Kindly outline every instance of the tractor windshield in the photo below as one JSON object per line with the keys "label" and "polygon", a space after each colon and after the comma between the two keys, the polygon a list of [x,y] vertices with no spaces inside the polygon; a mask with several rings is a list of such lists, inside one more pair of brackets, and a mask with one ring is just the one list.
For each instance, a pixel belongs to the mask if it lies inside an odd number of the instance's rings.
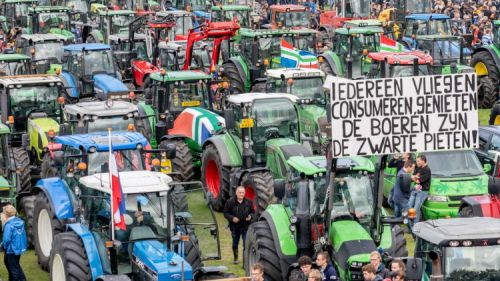
{"label": "tractor windshield", "polygon": [[[431,54],[433,58],[435,64],[445,64],[451,60],[453,61],[459,59],[459,52],[453,50],[459,50],[460,43],[455,40],[448,38],[441,40],[420,40],[419,41],[417,37],[418,45],[417,49],[424,50],[431,50]],[[444,63],[439,62],[444,61]]]}
{"label": "tractor windshield", "polygon": [[4,9],[4,14],[11,27],[18,26],[22,26],[21,21],[23,17],[27,17],[29,14],[29,8],[31,5],[31,3],[19,3],[17,4],[4,4],[5,10]]}
{"label": "tractor windshield", "polygon": [[[144,165],[140,151],[141,150],[121,150],[113,152],[116,161],[117,167],[119,172],[132,171],[139,171],[144,170]],[[98,151],[100,152],[88,153],[88,175],[99,173],[107,173],[109,170],[109,151]]]}
{"label": "tractor windshield", "polygon": [[269,79],[268,85],[271,84],[271,89],[268,88],[267,91],[276,92],[284,92],[289,93],[298,97],[301,99],[309,99],[317,103],[324,104],[326,103],[323,87],[323,77],[312,77],[308,78],[293,78],[293,84],[289,85],[287,81],[283,81],[280,79]]}
{"label": "tractor windshield", "polygon": [[68,1],[66,6],[71,8],[75,11],[86,13],[88,12],[88,8],[87,3],[86,1],[78,0],[74,1]]}
{"label": "tractor windshield", "polygon": [[130,124],[135,125],[135,118],[129,118],[126,116],[111,116],[109,117],[100,117],[88,123],[88,133],[95,132],[99,132],[108,130],[108,128],[112,128],[113,131],[123,132],[128,131],[128,127]]}
{"label": "tractor windshield", "polygon": [[29,70],[27,65],[26,62],[20,61],[7,62],[3,61],[5,62],[0,62],[0,76],[12,76],[19,75],[28,74]]}
{"label": "tractor windshield", "polygon": [[171,111],[178,112],[182,111],[188,107],[206,107],[206,101],[204,98],[204,92],[207,91],[205,83],[201,79],[198,83],[198,81],[193,83],[182,82],[168,83],[167,89],[169,97],[169,103],[170,105],[168,109]]}
{"label": "tractor windshield", "polygon": [[371,0],[352,1],[354,0],[336,0],[335,3],[338,14],[344,17],[353,18],[367,18],[370,14]]}
{"label": "tractor windshield", "polygon": [[[413,65],[391,65],[391,70],[390,77],[406,77],[413,76]],[[428,70],[427,65],[419,65],[418,76],[426,75],[430,74]]]}
{"label": "tractor windshield", "polygon": [[243,10],[239,11],[223,11],[224,17],[225,18],[219,21],[231,21],[236,18],[240,24],[241,27],[250,27],[250,18],[249,11],[247,10]]}
{"label": "tractor windshield", "polygon": [[178,35],[188,35],[189,30],[193,28],[193,21],[191,16],[187,15],[185,16],[181,16],[176,18],[176,24],[174,28],[173,27],[173,32],[169,32],[166,30],[164,31],[169,33],[170,37],[171,42],[172,41],[176,40],[175,36]]}
{"label": "tractor windshield", "polygon": [[500,245],[494,245],[490,246],[457,247],[446,247],[444,256],[445,276],[445,280],[492,280],[496,277],[500,276]]}
{"label": "tractor windshield", "polygon": [[113,15],[111,19],[111,27],[110,34],[118,34],[123,32],[127,32],[129,27],[130,22],[134,19],[134,15]]}
{"label": "tractor windshield", "polygon": [[[412,34],[421,35],[451,35],[450,19],[445,19],[439,20],[434,19],[430,20],[408,20],[408,28],[406,32],[407,36],[411,36]],[[413,30],[418,24],[418,30]]]}
{"label": "tractor windshield", "polygon": [[370,224],[374,209],[373,210],[374,199],[373,197],[371,181],[369,177],[365,176],[354,177],[350,175],[346,177],[336,179],[336,183],[334,191],[332,217],[346,216],[350,216],[359,220],[362,225],[366,226]]}
{"label": "tractor windshield", "polygon": [[282,12],[276,13],[276,21],[277,23],[281,22],[282,26],[288,28],[296,28],[300,27],[307,28],[309,27],[309,16],[308,11],[296,11],[292,12]]}
{"label": "tractor windshield", "polygon": [[482,167],[475,153],[470,150],[465,150],[461,151],[453,151],[431,152],[425,154],[427,158],[428,164],[432,172],[432,177],[440,178],[447,177],[472,176],[476,176],[484,174]]}
{"label": "tractor windshield", "polygon": [[493,27],[494,31],[493,29],[493,34],[494,32],[493,37],[494,42],[498,47],[500,44],[500,24],[498,24]]}
{"label": "tractor windshield", "polygon": [[86,52],[84,58],[84,64],[85,68],[84,75],[90,76],[97,74],[104,74],[115,75],[115,71],[111,51],[105,50],[104,51],[100,51]]}
{"label": "tractor windshield", "polygon": [[40,13],[38,16],[39,25],[40,29],[39,32],[42,33],[49,33],[51,28],[60,28],[62,23],[64,29],[69,29],[69,17],[67,13],[54,13],[50,12],[50,13],[46,12],[48,13]]}
{"label": "tractor windshield", "polygon": [[[293,37],[292,36],[274,37],[259,37],[258,42],[259,52],[258,57],[263,60],[266,59],[270,59],[271,63],[273,58],[278,58],[281,54],[281,40],[283,39],[294,46],[294,48],[304,51],[310,52],[314,54],[316,53],[315,47],[314,36],[301,36],[297,35]],[[245,44],[251,45],[251,42],[242,42],[242,46],[247,45]],[[247,38],[250,39],[253,41],[253,38]]]}
{"label": "tractor windshield", "polygon": [[61,62],[62,57],[64,52],[63,47],[63,43],[62,41],[56,42],[58,41],[44,41],[46,42],[42,42],[35,44],[35,55],[34,60],[36,61],[49,60],[47,61],[53,60],[59,62]]}
{"label": "tractor windshield", "polygon": [[[60,107],[57,101],[60,90],[58,86],[39,85],[37,86],[14,88],[9,90],[11,112],[14,116],[15,120],[27,120],[30,114],[36,112],[43,112],[51,117],[57,116]],[[20,124],[25,122],[20,121]]]}
{"label": "tractor windshield", "polygon": [[191,3],[191,7],[192,11],[207,11],[207,5],[205,0],[192,0]]}

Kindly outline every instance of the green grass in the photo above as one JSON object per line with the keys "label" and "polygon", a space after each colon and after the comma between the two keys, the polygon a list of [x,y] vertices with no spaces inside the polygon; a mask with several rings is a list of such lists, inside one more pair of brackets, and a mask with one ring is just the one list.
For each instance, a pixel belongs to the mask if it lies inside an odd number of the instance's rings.
{"label": "green grass", "polygon": [[[37,262],[37,258],[33,250],[29,250],[21,256],[21,265],[28,281],[49,281],[50,277],[48,273],[40,268]],[[0,276],[2,280],[8,280],[8,274],[6,269],[3,263],[3,259],[4,257],[2,253],[1,258],[2,258],[2,264],[0,267]]]}

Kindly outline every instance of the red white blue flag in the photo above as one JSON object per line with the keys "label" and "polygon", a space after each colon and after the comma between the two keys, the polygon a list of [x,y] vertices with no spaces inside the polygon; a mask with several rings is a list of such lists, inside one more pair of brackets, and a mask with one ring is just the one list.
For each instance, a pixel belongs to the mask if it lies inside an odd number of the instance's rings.
{"label": "red white blue flag", "polygon": [[115,157],[112,150],[111,135],[111,130],[109,133],[109,165],[110,183],[111,195],[112,207],[112,211],[114,226],[123,230],[127,229],[126,228],[124,217],[126,210],[123,193],[121,186],[118,170]]}

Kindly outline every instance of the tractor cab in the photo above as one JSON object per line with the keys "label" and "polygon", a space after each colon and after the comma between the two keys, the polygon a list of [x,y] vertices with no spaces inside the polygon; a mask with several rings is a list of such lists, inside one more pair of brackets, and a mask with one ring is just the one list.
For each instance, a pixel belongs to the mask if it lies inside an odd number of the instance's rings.
{"label": "tractor cab", "polygon": [[22,147],[30,152],[31,159],[41,160],[43,153],[49,142],[59,131],[59,125],[61,118],[61,107],[64,102],[63,97],[63,84],[60,78],[56,76],[36,75],[28,76],[6,77],[0,79],[0,83],[2,94],[0,100],[2,105],[1,112],[1,118],[2,122],[11,124],[12,130],[10,141],[12,146],[17,147]]}
{"label": "tractor cab", "polygon": [[355,1],[353,0],[333,0],[328,2],[325,9],[329,10],[320,14],[320,30],[322,29],[326,32],[331,30],[332,31],[336,28],[342,27],[345,22],[350,20],[357,19],[366,19],[370,17],[370,9],[372,1],[368,0]]}
{"label": "tractor cab", "polygon": [[161,33],[160,38],[164,39],[168,38],[169,41],[182,40],[186,40],[190,29],[194,28],[194,16],[192,12],[185,11],[181,10],[173,10],[169,11],[165,11],[157,12],[156,15],[158,17],[166,17],[164,18],[172,17],[175,21],[175,26],[169,30],[165,30],[165,31]]}
{"label": "tractor cab", "polygon": [[31,74],[34,72],[32,66],[30,56],[19,54],[0,54],[0,76],[13,76]]}
{"label": "tractor cab", "polygon": [[114,101],[109,101],[81,102],[79,103],[66,105],[64,108],[64,117],[66,126],[65,130],[67,130],[66,134],[87,133],[99,132],[106,131],[109,127],[114,131],[118,132],[137,131],[142,133],[146,136],[150,136],[152,132],[149,123],[146,118],[141,118],[138,106],[129,102],[121,101]]}
{"label": "tractor cab", "polygon": [[63,69],[61,76],[69,88],[68,93],[71,100],[86,98],[97,98],[101,100],[114,99],[129,99],[129,89],[122,81],[116,65],[110,45],[92,43],[94,44],[79,44],[69,45],[64,47],[63,64]]}
{"label": "tractor cab", "polygon": [[134,11],[126,10],[98,10],[96,15],[96,20],[98,27],[90,31],[86,38],[84,38],[84,42],[91,43],[103,43],[110,44],[110,35],[121,34],[129,34],[129,26],[134,19],[136,14]]}
{"label": "tractor cab", "polygon": [[212,8],[212,13],[211,22],[226,22],[237,21],[242,28],[252,28],[255,22],[252,15],[253,10],[252,7],[244,5],[213,5]]}
{"label": "tractor cab", "polygon": [[192,12],[194,16],[194,23],[200,24],[210,19],[210,13],[212,4],[208,1],[202,0],[161,0],[162,11],[183,10],[188,12]]}
{"label": "tractor cab", "polygon": [[426,51],[433,57],[432,74],[442,74],[459,73],[474,72],[475,69],[465,64],[463,49],[462,38],[454,36],[430,35],[417,36],[414,40],[415,49]]}
{"label": "tractor cab", "polygon": [[154,14],[155,12],[159,12],[161,9],[160,5],[157,1],[147,0],[120,0],[116,2],[125,10],[127,9],[129,10],[133,10],[135,11],[137,15],[143,15]]}
{"label": "tractor cab", "polygon": [[32,57],[32,62],[35,72],[41,74],[47,73],[48,74],[56,74],[56,72],[61,70],[61,66],[63,54],[63,49],[66,37],[56,34],[33,34],[35,35],[22,34],[19,39],[17,39],[16,45],[17,53],[24,54]]}
{"label": "tractor cab", "polygon": [[498,262],[500,258],[500,242],[498,239],[500,236],[500,220],[493,218],[473,217],[475,218],[468,218],[441,219],[417,223],[413,228],[413,233],[417,236],[416,243],[415,256],[420,257],[423,261],[423,275],[422,280],[459,280],[465,278],[469,280],[493,280],[500,275],[500,266]]}
{"label": "tractor cab", "polygon": [[[160,42],[159,44],[160,54],[159,58],[161,67],[170,70],[181,70],[185,68],[185,62],[186,50],[188,42],[185,40],[180,41]],[[206,73],[210,73],[212,46],[211,48],[210,42],[198,41],[193,44],[191,66],[190,64],[189,69],[199,69]]]}
{"label": "tractor cab", "polygon": [[372,65],[368,77],[373,78],[390,78],[414,76],[428,75],[431,73],[432,61],[433,63],[432,56],[427,53],[416,51],[411,52],[398,53],[384,52],[375,52],[369,53],[368,57],[372,60]]}
{"label": "tractor cab", "polygon": [[35,6],[29,9],[31,17],[31,21],[28,26],[31,28],[31,32],[26,32],[29,34],[45,34],[50,33],[57,34],[63,36],[68,43],[75,42],[75,36],[72,32],[71,19],[72,15],[72,11],[70,8],[63,6]]}
{"label": "tractor cab", "polygon": [[297,5],[290,4],[286,5],[270,5],[271,13],[271,29],[280,29],[284,28],[286,29],[290,29],[311,28],[311,14],[310,9],[302,5]]}
{"label": "tractor cab", "polygon": [[121,72],[123,81],[133,76],[131,72],[131,67],[134,60],[139,60],[149,62],[151,57],[152,51],[152,46],[151,44],[152,40],[151,36],[141,33],[133,33],[133,44],[131,44],[129,34],[117,34],[109,36],[110,45],[112,49],[115,60],[117,62],[118,68]]}
{"label": "tractor cab", "polygon": [[6,0],[1,2],[1,6],[2,12],[0,18],[6,23],[2,25],[2,27],[5,33],[9,32],[12,28],[26,27],[29,21],[30,13],[29,9],[33,6],[36,6],[38,2],[37,0]]}
{"label": "tractor cab", "polygon": [[412,14],[407,16],[406,17],[406,22],[405,24],[406,28],[404,32],[405,41],[407,40],[411,40],[413,34],[414,35],[418,36],[422,35],[451,35],[451,24],[449,16],[442,14]]}

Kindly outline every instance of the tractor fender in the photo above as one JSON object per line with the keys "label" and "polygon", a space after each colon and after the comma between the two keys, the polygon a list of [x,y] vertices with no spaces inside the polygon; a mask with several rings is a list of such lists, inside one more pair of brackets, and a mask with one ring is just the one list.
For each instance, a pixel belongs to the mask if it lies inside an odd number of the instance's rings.
{"label": "tractor fender", "polygon": [[98,74],[93,76],[94,84],[94,89],[96,92],[98,97],[102,100],[108,100],[108,93],[119,92],[124,92],[128,93],[128,89],[126,85],[120,80],[114,77],[107,74]]}
{"label": "tractor fender", "polygon": [[71,73],[64,71],[60,74],[60,77],[65,88],[66,88],[66,92],[68,96],[75,99],[79,98],[78,86],[74,77]]}
{"label": "tractor fender", "polygon": [[51,204],[55,213],[57,219],[61,220],[74,218],[74,213],[72,201],[73,195],[65,181],[56,177],[39,180],[35,185],[34,190],[44,192]]}
{"label": "tractor fender", "polygon": [[82,241],[85,248],[91,271],[92,275],[92,280],[97,280],[96,276],[97,277],[101,278],[105,273],[103,264],[102,259],[108,259],[107,255],[102,257],[100,255],[100,251],[94,235],[92,233],[88,228],[88,227],[79,223],[75,223],[67,225],[68,229],[69,229],[79,236]]}
{"label": "tractor fender", "polygon": [[238,167],[242,166],[242,159],[240,150],[237,146],[233,139],[227,134],[223,134],[221,135],[217,135],[210,138],[203,144],[203,149],[210,144],[214,145],[216,149],[220,156],[222,165],[228,167]]}
{"label": "tractor fender", "polygon": [[288,277],[293,269],[295,268],[294,263],[296,263],[297,246],[290,229],[290,221],[284,205],[280,204],[271,204],[266,209],[259,219],[260,221],[265,220],[268,224],[270,228],[275,246],[276,252],[279,257],[280,268],[284,269],[287,268],[287,271],[283,270],[282,273],[283,280],[288,280]]}
{"label": "tractor fender", "polygon": [[[472,208],[474,217],[475,216],[484,216],[487,214],[483,214],[482,204],[487,204],[492,202],[489,200],[489,196],[488,195],[484,195],[482,196],[463,197],[462,200],[461,204],[459,208],[459,212],[464,208],[468,206]],[[490,201],[490,202],[483,202],[485,201]]]}
{"label": "tractor fender", "polygon": [[342,75],[345,73],[343,73],[341,65],[340,60],[337,55],[329,51],[330,52],[326,52],[319,56],[324,58],[325,62],[329,64],[333,71],[336,76]]}
{"label": "tractor fender", "polygon": [[[499,70],[500,62],[500,57],[491,46],[483,46],[476,49],[475,49],[471,56],[473,56],[477,53],[483,51],[485,51],[489,53],[495,62],[495,64]],[[472,67],[474,67],[473,65]]]}
{"label": "tractor fender", "polygon": [[229,59],[229,63],[233,63],[238,71],[239,74],[242,82],[243,81],[245,83],[247,82],[249,75],[248,68],[245,68],[243,65],[241,57],[237,57],[235,58],[231,58]]}

